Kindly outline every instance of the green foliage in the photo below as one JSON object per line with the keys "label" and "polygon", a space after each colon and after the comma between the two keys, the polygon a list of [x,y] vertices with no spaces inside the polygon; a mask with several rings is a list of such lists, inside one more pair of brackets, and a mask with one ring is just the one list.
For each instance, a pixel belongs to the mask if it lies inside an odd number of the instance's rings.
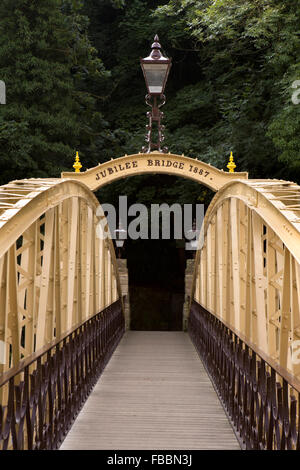
{"label": "green foliage", "polygon": [[63,169],[70,169],[73,162],[75,149],[91,145],[94,139],[93,133],[96,128],[103,127],[101,113],[95,108],[96,100],[89,91],[91,83],[99,83],[106,79],[107,74],[95,48],[91,46],[86,33],[87,19],[79,14],[80,2],[53,0],[3,0],[0,6],[0,49],[1,79],[5,81],[7,90],[7,104],[0,107],[0,136],[1,184],[13,178],[41,176],[58,176]]}
{"label": "green foliage", "polygon": [[[300,79],[299,44],[300,0],[2,0],[0,7],[0,79],[7,83],[7,105],[0,107],[0,134],[1,184],[13,179],[40,176],[58,176],[63,169],[72,170],[75,150],[79,150],[84,169],[109,159],[140,151],[144,143],[147,107],[144,101],[146,89],[138,58],[148,55],[155,34],[159,35],[166,56],[172,57],[172,67],[166,88],[167,102],[164,107],[165,143],[171,152],[198,158],[225,170],[231,150],[234,154],[238,171],[248,171],[251,178],[281,178],[300,182],[300,105],[291,98],[296,89],[291,86]],[[128,194],[128,203],[141,202],[148,206],[152,203],[209,203],[212,193],[194,182],[164,175],[144,175],[121,180],[101,189],[98,194],[100,201],[118,204],[118,194]],[[171,277],[166,266],[179,254],[176,246],[160,244],[149,246],[132,240],[127,246],[131,279],[136,283],[142,283],[143,279],[154,280],[159,272],[158,282]],[[177,281],[183,274],[173,265],[173,278]]]}
{"label": "green foliage", "polygon": [[[292,81],[300,78],[296,65],[299,52],[298,30],[299,16],[299,4],[295,1],[263,0],[172,0],[159,5],[157,1],[131,0],[118,10],[108,1],[87,0],[85,9],[91,18],[90,34],[96,47],[101,53],[104,62],[111,71],[111,98],[107,104],[105,115],[112,130],[110,134],[110,147],[106,149],[108,158],[138,151],[143,143],[143,131],[146,121],[143,99],[145,87],[139,64],[139,57],[145,56],[149,51],[153,34],[158,33],[167,55],[172,56],[173,64],[167,86],[167,103],[165,107],[166,143],[172,152],[200,158],[221,168],[225,168],[230,150],[234,152],[239,170],[248,170],[251,177],[280,177],[283,162],[299,160],[298,114],[299,109],[290,102]],[[295,165],[287,164],[287,177],[300,177],[294,170]]]}
{"label": "green foliage", "polygon": [[[207,101],[206,108],[210,119],[206,134],[213,145],[208,147],[214,152],[221,150],[233,149],[237,158],[238,168],[248,170],[253,177],[277,177],[281,175],[282,169],[280,162],[284,161],[287,165],[285,171],[286,177],[300,178],[299,109],[291,101],[291,86],[294,80],[300,79],[300,71],[297,62],[299,55],[299,25],[300,9],[299,2],[293,1],[263,0],[204,0],[194,0],[182,1],[173,0],[156,9],[156,16],[184,24],[185,31],[189,31],[191,39],[195,41],[193,49],[198,50],[198,55],[202,70],[197,85],[193,85],[192,90],[204,83],[200,99],[204,96]],[[200,120],[199,132],[203,126]],[[188,106],[184,103],[184,113]],[[197,100],[192,100],[193,106]]]}
{"label": "green foliage", "polygon": [[[299,52],[299,2],[295,0],[177,0],[164,1],[148,0],[32,0],[4,0],[0,7],[0,43],[1,77],[7,84],[7,105],[0,107],[0,147],[2,166],[2,182],[14,176],[57,176],[63,168],[71,169],[75,150],[79,148],[84,168],[123,154],[136,153],[143,146],[147,108],[144,102],[145,86],[138,59],[148,54],[154,34],[158,33],[165,53],[174,60],[166,90],[167,102],[164,108],[166,129],[166,143],[172,152],[197,157],[225,170],[230,150],[234,152],[239,170],[248,170],[251,177],[282,177],[282,163],[285,167],[285,178],[300,179],[299,124],[299,106],[292,103],[292,83],[300,79]],[[126,191],[131,187],[131,180],[126,185]]]}

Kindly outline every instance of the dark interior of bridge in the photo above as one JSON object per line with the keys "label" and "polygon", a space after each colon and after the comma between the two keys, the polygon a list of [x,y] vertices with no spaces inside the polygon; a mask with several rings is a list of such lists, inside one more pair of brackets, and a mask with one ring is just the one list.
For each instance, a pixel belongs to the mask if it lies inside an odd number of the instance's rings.
{"label": "dark interior of bridge", "polygon": [[[136,330],[177,331],[182,329],[182,317],[184,298],[185,276],[186,259],[193,257],[193,252],[185,250],[185,240],[173,240],[171,222],[171,240],[165,240],[139,239],[135,240],[127,239],[120,253],[121,257],[127,259],[129,282],[131,329]],[[193,181],[170,175],[152,174],[136,176],[117,181],[101,189],[97,194],[100,204],[109,203],[119,208],[119,195],[126,195],[128,208],[131,204],[142,203],[149,209],[152,204],[160,204],[165,203],[171,205],[175,203],[184,204],[203,204],[207,207],[214,193],[205,187]],[[151,229],[151,223],[149,219],[149,232]],[[129,217],[128,222],[133,219]]]}
{"label": "dark interior of bridge", "polygon": [[184,245],[173,240],[139,240],[134,242],[128,239],[127,244],[127,250],[129,278],[129,291],[131,307],[131,329],[136,330],[168,330],[173,331],[182,329],[182,316],[184,297],[185,250]]}

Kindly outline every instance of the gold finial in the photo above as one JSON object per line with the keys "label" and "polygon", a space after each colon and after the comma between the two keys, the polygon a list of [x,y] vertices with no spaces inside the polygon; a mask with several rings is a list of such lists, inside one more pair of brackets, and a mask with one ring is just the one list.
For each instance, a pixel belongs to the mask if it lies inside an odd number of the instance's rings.
{"label": "gold finial", "polygon": [[74,168],[76,173],[79,173],[81,168],[82,168],[82,166],[79,159],[79,155],[78,151],[76,151],[75,164],[74,162],[73,168]]}
{"label": "gold finial", "polygon": [[227,168],[228,168],[230,173],[234,173],[235,167],[236,169],[236,163],[235,165],[234,160],[233,153],[231,152],[228,165],[227,164]]}

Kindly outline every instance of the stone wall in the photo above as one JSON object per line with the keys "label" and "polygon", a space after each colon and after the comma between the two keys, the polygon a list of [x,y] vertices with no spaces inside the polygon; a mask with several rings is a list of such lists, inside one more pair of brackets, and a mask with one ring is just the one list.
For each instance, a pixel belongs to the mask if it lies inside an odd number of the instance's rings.
{"label": "stone wall", "polygon": [[189,298],[191,294],[193,276],[194,268],[194,264],[195,260],[193,259],[189,259],[186,261],[185,280],[185,300],[183,308],[183,331],[187,331],[187,327],[189,311]]}
{"label": "stone wall", "polygon": [[125,259],[119,259],[118,257],[117,261],[119,273],[121,287],[122,295],[126,295],[124,306],[125,310],[125,328],[126,330],[130,329],[130,311],[129,292],[128,281],[129,283],[128,277],[127,260]]}
{"label": "stone wall", "polygon": [[[125,309],[125,326],[126,330],[130,329],[130,309],[129,288],[129,284],[127,264],[127,259],[117,259],[122,295],[126,296],[124,305]],[[186,331],[187,330],[187,326],[189,310],[189,297],[191,294],[193,276],[194,266],[194,259],[189,259],[186,261],[185,280],[185,301],[183,307],[183,330]]]}

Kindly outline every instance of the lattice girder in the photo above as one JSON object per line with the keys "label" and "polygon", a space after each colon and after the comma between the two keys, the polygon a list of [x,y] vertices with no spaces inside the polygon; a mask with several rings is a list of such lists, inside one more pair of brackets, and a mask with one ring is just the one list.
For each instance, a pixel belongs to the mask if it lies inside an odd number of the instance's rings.
{"label": "lattice girder", "polygon": [[103,222],[99,227],[99,219],[105,216],[95,196],[83,183],[61,179],[15,181],[0,188],[0,336],[1,344],[5,343],[6,353],[5,358],[1,357],[0,372],[5,371],[44,346],[122,297],[113,245],[111,239],[98,238],[99,230],[103,232]]}
{"label": "lattice girder", "polygon": [[192,297],[206,309],[223,320],[252,344],[282,367],[299,377],[300,369],[296,355],[300,331],[300,227],[299,208],[295,201],[300,201],[300,187],[294,183],[272,180],[248,180],[229,183],[219,190],[208,208],[203,225],[203,244],[197,252],[192,293]]}

